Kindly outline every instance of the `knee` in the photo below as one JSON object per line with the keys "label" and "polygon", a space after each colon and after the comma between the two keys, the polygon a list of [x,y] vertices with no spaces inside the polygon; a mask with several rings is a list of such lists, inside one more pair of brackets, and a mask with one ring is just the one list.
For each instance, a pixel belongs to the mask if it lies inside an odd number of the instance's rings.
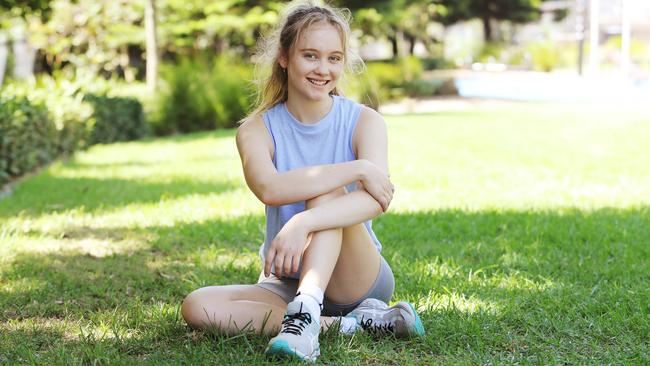
{"label": "knee", "polygon": [[200,293],[197,293],[201,290],[196,290],[186,296],[182,303],[181,308],[181,314],[185,321],[189,326],[194,328],[198,328],[202,327],[202,322],[205,318],[204,314],[201,314],[202,302]]}
{"label": "knee", "polygon": [[309,209],[321,205],[326,202],[345,195],[347,191],[345,187],[340,187],[335,190],[313,198],[306,201],[306,208]]}
{"label": "knee", "polygon": [[208,299],[205,295],[205,289],[199,289],[190,293],[183,301],[181,307],[181,314],[187,324],[193,328],[206,328],[212,325],[218,326],[219,323],[218,314],[211,314],[209,309],[213,309],[213,307],[209,306]]}

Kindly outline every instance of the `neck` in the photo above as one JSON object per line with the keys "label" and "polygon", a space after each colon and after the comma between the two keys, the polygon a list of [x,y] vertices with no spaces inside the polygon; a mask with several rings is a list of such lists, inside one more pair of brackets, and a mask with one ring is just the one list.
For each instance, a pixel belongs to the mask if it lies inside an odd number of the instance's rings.
{"label": "neck", "polygon": [[315,124],[328,114],[332,107],[333,103],[333,97],[329,96],[320,101],[306,100],[300,100],[294,97],[293,99],[290,94],[286,102],[287,108],[292,115],[300,122],[306,124]]}

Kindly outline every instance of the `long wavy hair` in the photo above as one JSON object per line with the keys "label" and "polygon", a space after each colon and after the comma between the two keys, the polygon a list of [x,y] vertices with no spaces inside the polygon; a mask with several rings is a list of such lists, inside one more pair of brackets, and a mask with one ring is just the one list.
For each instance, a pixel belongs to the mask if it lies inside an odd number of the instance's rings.
{"label": "long wavy hair", "polygon": [[[351,49],[350,44],[351,34],[349,24],[351,17],[350,10],[343,8],[334,8],[319,0],[297,0],[285,5],[280,14],[280,20],[268,37],[260,37],[253,57],[255,64],[254,77],[253,82],[256,87],[256,100],[253,111],[246,117],[239,122],[241,123],[260,115],[277,104],[287,100],[288,92],[288,75],[278,63],[279,55],[286,55],[288,59],[292,49],[303,32],[313,24],[319,22],[327,22],[338,29],[343,45],[344,59],[344,66],[343,79],[346,73],[356,73],[361,71],[366,67],[358,54]],[[330,95],[343,95],[338,84],[330,93]]]}

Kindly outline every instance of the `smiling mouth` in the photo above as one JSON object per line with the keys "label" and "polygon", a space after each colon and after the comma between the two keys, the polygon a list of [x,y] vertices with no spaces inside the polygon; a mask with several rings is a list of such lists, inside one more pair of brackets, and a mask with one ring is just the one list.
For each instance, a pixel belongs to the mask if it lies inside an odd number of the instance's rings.
{"label": "smiling mouth", "polygon": [[323,86],[329,83],[330,80],[319,80],[308,78],[307,79],[308,81],[314,85],[319,86]]}

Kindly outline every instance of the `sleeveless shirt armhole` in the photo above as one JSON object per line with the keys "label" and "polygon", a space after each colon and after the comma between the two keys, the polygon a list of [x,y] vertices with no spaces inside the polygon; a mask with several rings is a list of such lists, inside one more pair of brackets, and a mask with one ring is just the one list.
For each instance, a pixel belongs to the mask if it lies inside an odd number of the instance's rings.
{"label": "sleeveless shirt armhole", "polygon": [[352,101],[354,104],[351,115],[351,120],[349,141],[348,143],[351,154],[357,159],[359,159],[358,158],[355,153],[352,145],[357,123],[360,116],[361,111],[363,107],[362,105],[356,102]]}
{"label": "sleeveless shirt armhole", "polygon": [[263,113],[263,120],[264,124],[272,139],[273,143],[273,162],[275,166],[276,164],[276,159],[275,159],[277,148],[275,137],[273,133],[273,130],[271,126],[271,120],[270,122],[269,112],[271,111],[270,109]]}

